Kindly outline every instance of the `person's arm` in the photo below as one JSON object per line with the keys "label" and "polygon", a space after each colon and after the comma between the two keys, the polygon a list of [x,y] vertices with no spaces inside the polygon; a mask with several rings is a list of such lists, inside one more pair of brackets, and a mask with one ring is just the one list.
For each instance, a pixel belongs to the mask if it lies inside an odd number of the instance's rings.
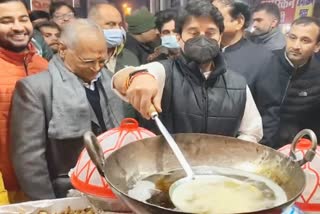
{"label": "person's arm", "polygon": [[[162,64],[158,62],[154,62],[148,64],[142,65],[138,67],[131,67],[125,68],[119,71],[113,76],[112,81],[112,87],[119,96],[124,100],[128,102],[144,117],[148,119],[150,118],[150,109],[151,105],[154,105],[157,111],[161,113],[161,100],[166,76],[164,68]],[[130,74],[131,73],[138,70],[143,70],[141,69],[146,69],[150,75],[142,74],[137,74],[132,80],[128,88],[126,84]]]}
{"label": "person's arm", "polygon": [[262,138],[263,137],[263,133],[262,120],[251,93],[249,88],[247,85],[246,92],[246,102],[244,114],[240,125],[238,138],[244,140],[258,143]]}
{"label": "person's arm", "polygon": [[279,69],[279,65],[274,61],[278,59],[271,59],[265,58],[265,64],[261,66],[261,71],[255,85],[256,93],[255,100],[262,118],[264,135],[261,143],[270,147],[273,147],[275,142],[275,137],[279,127],[280,119],[279,112],[280,108],[280,104],[282,96],[281,91],[279,76],[281,72]]}
{"label": "person's arm", "polygon": [[20,185],[22,189],[32,200],[47,199],[51,199],[56,198],[49,175],[46,156],[46,128],[44,107],[41,102],[26,81],[22,80],[22,81],[17,82],[13,98],[10,121],[11,153],[12,162]]}

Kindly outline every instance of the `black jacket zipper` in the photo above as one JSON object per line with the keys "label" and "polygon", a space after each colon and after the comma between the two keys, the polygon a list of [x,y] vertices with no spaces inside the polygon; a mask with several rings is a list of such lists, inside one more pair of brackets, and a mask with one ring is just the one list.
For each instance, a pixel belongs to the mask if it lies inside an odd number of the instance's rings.
{"label": "black jacket zipper", "polygon": [[292,73],[291,73],[285,89],[283,96],[281,101],[280,106],[281,107],[284,101],[287,96],[287,92],[291,83],[293,77],[296,72],[297,74],[297,69],[294,69]]}
{"label": "black jacket zipper", "polygon": [[207,82],[206,80],[203,84],[202,93],[203,93],[204,107],[204,120],[203,129],[203,133],[206,133],[208,128],[207,126],[208,122],[208,93],[207,89],[208,87]]}

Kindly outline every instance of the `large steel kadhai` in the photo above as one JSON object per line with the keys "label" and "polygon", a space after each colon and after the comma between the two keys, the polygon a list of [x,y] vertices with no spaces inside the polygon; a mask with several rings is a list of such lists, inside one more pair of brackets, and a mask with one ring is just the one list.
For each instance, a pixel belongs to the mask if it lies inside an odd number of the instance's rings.
{"label": "large steel kadhai", "polygon": [[[317,143],[317,139],[314,133],[310,130],[302,130],[295,138],[292,144],[291,157],[287,157],[279,152],[268,147],[259,144],[243,141],[235,138],[213,135],[189,133],[172,135],[174,139],[189,163],[195,175],[206,175],[224,173],[226,168],[228,171],[241,172],[259,176],[278,184],[287,196],[285,201],[267,209],[263,208],[250,213],[257,213],[266,214],[281,213],[284,209],[292,204],[301,194],[305,185],[305,175],[300,167],[307,162],[312,160],[315,154]],[[148,178],[157,184],[157,188],[169,190],[171,184],[180,179],[186,176],[179,162],[164,138],[160,136],[144,139],[125,146],[114,152],[108,157],[104,159],[93,134],[89,132],[84,135],[85,144],[91,158],[95,163],[116,195],[123,200],[135,213],[148,214],[162,214],[185,213],[174,208],[163,191],[160,195],[156,194],[158,190],[154,190],[152,194],[158,196],[145,201],[128,195],[128,193],[140,181]],[[295,155],[295,148],[299,139],[307,134],[313,144],[302,160],[296,160]]]}

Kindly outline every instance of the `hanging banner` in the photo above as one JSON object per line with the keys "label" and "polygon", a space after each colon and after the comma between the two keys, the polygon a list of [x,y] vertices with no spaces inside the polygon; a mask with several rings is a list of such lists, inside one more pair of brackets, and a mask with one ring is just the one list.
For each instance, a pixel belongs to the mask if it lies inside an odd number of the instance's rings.
{"label": "hanging banner", "polygon": [[314,7],[314,0],[297,0],[295,15],[295,19],[300,17],[303,16],[311,16],[313,15]]}
{"label": "hanging banner", "polygon": [[49,7],[51,3],[51,0],[31,0],[31,9],[32,11],[39,10],[48,12],[49,11]]}
{"label": "hanging banner", "polygon": [[285,24],[292,23],[293,19],[294,20],[295,15],[295,11],[296,1],[298,0],[262,0],[261,3],[273,3],[277,4],[280,10],[281,17],[280,24]]}

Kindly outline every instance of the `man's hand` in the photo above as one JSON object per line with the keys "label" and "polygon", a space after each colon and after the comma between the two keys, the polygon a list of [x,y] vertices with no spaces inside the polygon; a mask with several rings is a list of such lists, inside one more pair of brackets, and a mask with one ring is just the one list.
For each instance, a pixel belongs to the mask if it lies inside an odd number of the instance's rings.
{"label": "man's hand", "polygon": [[126,96],[128,99],[131,105],[138,111],[139,111],[142,116],[147,119],[150,119],[150,114],[151,114],[150,110],[152,105],[156,108],[157,112],[161,112],[161,96],[160,92],[158,88],[158,83],[156,79],[150,75],[145,74],[147,75],[140,75],[134,78],[126,92]]}

